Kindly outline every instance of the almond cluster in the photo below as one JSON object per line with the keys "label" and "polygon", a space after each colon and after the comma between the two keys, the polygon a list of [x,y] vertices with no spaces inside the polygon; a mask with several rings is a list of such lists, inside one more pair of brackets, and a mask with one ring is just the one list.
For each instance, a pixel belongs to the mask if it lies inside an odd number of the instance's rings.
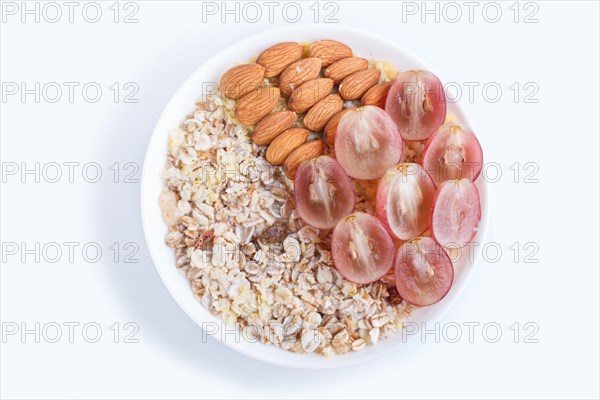
{"label": "almond cluster", "polygon": [[[256,125],[251,139],[259,145],[268,145],[265,157],[272,165],[282,165],[287,176],[293,180],[297,169],[302,162],[315,158],[324,153],[326,143],[333,147],[336,128],[341,118],[350,108],[344,108],[344,101],[360,100],[362,105],[384,106],[391,82],[378,84],[381,73],[378,69],[370,68],[367,59],[353,56],[352,49],[345,44],[332,40],[320,40],[310,44],[306,52],[302,44],[294,42],[279,43],[263,51],[254,64],[244,64],[233,67],[222,76],[220,84],[222,93],[228,98],[236,100],[235,116],[243,125]],[[288,110],[274,112],[282,97],[286,100]],[[323,139],[309,140],[310,132],[323,133]],[[263,86],[266,77],[273,85]],[[302,123],[296,124],[300,114]]]}

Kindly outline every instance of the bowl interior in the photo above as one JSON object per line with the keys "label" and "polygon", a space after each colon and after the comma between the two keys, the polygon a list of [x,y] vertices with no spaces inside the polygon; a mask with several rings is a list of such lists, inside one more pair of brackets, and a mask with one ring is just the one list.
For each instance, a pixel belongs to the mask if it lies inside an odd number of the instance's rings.
{"label": "bowl interior", "polygon": [[[147,149],[143,172],[141,190],[141,204],[145,238],[154,264],[167,288],[182,309],[200,326],[210,333],[215,326],[222,326],[220,319],[212,315],[193,297],[187,278],[176,269],[173,251],[164,244],[164,238],[167,232],[157,200],[163,185],[160,174],[166,160],[167,136],[170,129],[179,126],[185,115],[194,111],[194,101],[214,89],[223,72],[236,64],[245,63],[273,44],[284,41],[310,42],[321,39],[334,39],[348,44],[356,55],[370,59],[390,61],[399,71],[411,69],[431,69],[417,58],[397,44],[363,31],[337,26],[295,26],[288,28],[278,29],[247,38],[225,49],[201,65],[176,92],[164,110],[154,130]],[[212,336],[235,350],[262,361],[290,367],[311,368],[333,368],[361,363],[390,353],[410,344],[409,337],[397,334],[361,351],[333,357],[328,359],[315,355],[298,355],[278,348],[244,340],[243,336],[220,329]],[[449,294],[439,303],[415,311],[409,321],[419,324],[436,321],[458,296],[466,284],[478,260],[477,254],[471,264],[465,256],[456,264],[455,283]],[[482,205],[482,221],[475,241],[481,242],[485,234],[489,209],[487,187],[480,176],[476,182],[480,192]],[[448,110],[473,130],[477,131],[459,104],[449,104]]]}

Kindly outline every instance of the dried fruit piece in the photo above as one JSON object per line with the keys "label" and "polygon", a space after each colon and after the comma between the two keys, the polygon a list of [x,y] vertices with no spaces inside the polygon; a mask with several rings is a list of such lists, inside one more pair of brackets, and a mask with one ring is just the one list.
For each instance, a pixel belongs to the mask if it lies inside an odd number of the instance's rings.
{"label": "dried fruit piece", "polygon": [[346,174],[336,160],[325,155],[303,162],[297,170],[294,186],[294,194],[296,209],[300,217],[308,224],[320,229],[332,229],[344,217],[351,213],[354,208],[356,198],[351,180]]}
{"label": "dried fruit piece", "polygon": [[266,159],[273,165],[282,165],[288,156],[297,148],[304,143],[305,143],[308,137],[308,132],[306,129],[298,128],[294,128],[285,131],[272,141],[266,152]]}
{"label": "dried fruit piece", "polygon": [[379,220],[371,215],[361,212],[357,212],[346,217],[339,222],[334,230],[332,238],[332,254],[335,267],[345,279],[360,284],[367,284],[379,280],[389,272],[394,262],[394,243]]}
{"label": "dried fruit piece", "polygon": [[390,168],[399,163],[403,149],[403,142],[398,128],[387,114],[381,109],[374,106],[365,106],[350,111],[343,116],[339,122],[335,136],[335,151],[337,159],[348,175],[354,178],[367,180],[380,178]]}
{"label": "dried fruit piece", "polygon": [[205,251],[210,251],[213,249],[214,235],[214,229],[207,229],[202,232],[196,239],[195,248]]}
{"label": "dried fruit piece", "polygon": [[228,98],[237,100],[244,95],[258,88],[264,76],[264,67],[258,64],[242,64],[229,69],[221,78],[220,87],[221,92]]}
{"label": "dried fruit piece", "polygon": [[340,95],[346,100],[352,100],[359,99],[368,89],[377,84],[379,80],[381,73],[378,69],[370,69],[369,70],[359,71],[352,74],[345,78],[340,85],[339,88]]}
{"label": "dried fruit piece", "polygon": [[245,95],[237,102],[236,106],[235,115],[239,122],[245,125],[252,125],[257,123],[274,109],[279,99],[279,89],[275,87],[265,87],[256,90]]}
{"label": "dried fruit piece", "polygon": [[427,306],[436,303],[446,296],[452,286],[454,275],[454,270],[451,260],[441,245],[431,238],[422,236],[413,239],[404,243],[398,250],[394,264],[396,287],[400,296],[411,305],[418,306]]}
{"label": "dried fruit piece", "polygon": [[309,47],[308,54],[309,57],[316,57],[321,59],[322,63],[322,67],[326,67],[339,60],[346,58],[352,57],[352,51],[350,47],[340,42],[333,40],[321,40],[312,43]]}
{"label": "dried fruit piece", "polygon": [[288,228],[285,222],[281,221],[277,221],[270,226],[268,226],[260,237],[261,242],[266,243],[277,243],[282,241],[287,236],[288,232]]}
{"label": "dried fruit piece", "polygon": [[387,97],[390,89],[393,82],[386,82],[374,86],[365,92],[361,99],[361,105],[373,105],[381,108],[385,108]]}
{"label": "dried fruit piece", "polygon": [[287,177],[291,179],[295,179],[296,171],[302,162],[315,158],[323,154],[324,148],[324,144],[322,140],[313,140],[300,146],[293,151],[284,162],[284,171]]}
{"label": "dried fruit piece", "polygon": [[430,221],[432,233],[436,240],[443,246],[449,248],[462,248],[471,241],[476,234],[481,217],[480,197],[477,188],[474,183],[467,179],[450,180],[443,183],[438,187],[431,212]]}
{"label": "dried fruit piece", "polygon": [[455,123],[449,123],[441,126],[429,139],[425,147],[423,154],[423,166],[432,177],[437,186],[446,180],[465,178],[475,182],[481,171],[483,164],[483,153],[480,145],[474,133],[469,129],[461,126]]}
{"label": "dried fruit piece", "polygon": [[335,142],[335,136],[338,125],[341,118],[348,112],[357,108],[352,107],[351,108],[347,108],[340,111],[333,116],[327,123],[324,128],[324,137],[327,144],[331,147],[333,147]]}
{"label": "dried fruit piece", "polygon": [[378,183],[376,199],[376,212],[378,217],[394,236],[402,240],[406,240],[416,237],[428,229],[429,223],[429,216],[435,193],[435,186],[427,173],[420,165],[413,163],[403,163],[388,170]]}
{"label": "dried fruit piece", "polygon": [[328,95],[331,91],[333,87],[333,80],[326,78],[318,78],[304,83],[297,89],[293,92],[289,98],[288,103],[290,109],[298,113],[306,112],[309,109],[320,100]]}
{"label": "dried fruit piece", "polygon": [[404,139],[414,141],[426,139],[443,124],[446,114],[446,99],[443,87],[439,79],[431,72],[420,70],[411,70],[401,73],[391,86],[386,102],[385,110],[397,124]]}
{"label": "dried fruit piece", "polygon": [[262,145],[268,144],[282,132],[292,127],[296,120],[296,112],[284,110],[269,115],[264,118],[257,124],[252,136],[253,141],[257,144]]}
{"label": "dried fruit piece", "polygon": [[279,80],[279,86],[283,96],[287,97],[304,82],[314,79],[318,76],[321,68],[321,59],[312,57],[300,60],[287,67],[281,74]]}
{"label": "dried fruit piece", "polygon": [[368,62],[366,59],[358,57],[350,57],[338,61],[334,63],[328,67],[324,70],[324,76],[333,80],[334,80],[334,83],[338,84],[345,78],[353,73],[363,70],[366,70],[368,67]]}
{"label": "dried fruit piece", "polygon": [[306,128],[314,132],[318,132],[322,130],[327,122],[338,112],[342,109],[344,103],[341,97],[337,94],[333,94],[322,99],[311,108],[305,116],[303,121]]}
{"label": "dried fruit piece", "polygon": [[302,57],[305,48],[300,44],[295,42],[284,42],[275,45],[267,49],[260,54],[256,62],[265,68],[265,77],[270,78],[278,75],[288,66]]}

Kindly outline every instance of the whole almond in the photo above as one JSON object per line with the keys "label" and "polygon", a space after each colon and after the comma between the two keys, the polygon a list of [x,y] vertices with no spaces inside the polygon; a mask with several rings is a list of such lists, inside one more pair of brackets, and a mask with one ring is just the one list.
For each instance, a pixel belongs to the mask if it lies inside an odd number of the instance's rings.
{"label": "whole almond", "polygon": [[323,67],[326,67],[342,59],[352,57],[352,51],[350,47],[340,42],[333,40],[321,40],[312,43],[309,47],[308,54],[309,57],[317,57],[321,59]]}
{"label": "whole almond", "polygon": [[258,64],[241,64],[230,69],[221,77],[220,86],[221,92],[228,98],[237,100],[238,99],[249,92],[258,88],[264,76],[264,67]]}
{"label": "whole almond", "polygon": [[355,110],[355,106],[351,108],[347,108],[340,111],[333,116],[327,123],[324,128],[324,137],[326,142],[330,147],[334,146],[336,130],[340,120],[342,116],[351,110]]}
{"label": "whole almond", "polygon": [[391,86],[393,82],[390,81],[376,85],[367,90],[364,94],[361,99],[361,105],[373,105],[381,108],[385,108],[387,97]]}
{"label": "whole almond", "polygon": [[333,80],[326,78],[319,78],[317,79],[311,80],[304,83],[290,95],[288,102],[289,108],[297,113],[301,113],[305,112],[320,100],[326,96],[329,95],[333,87]]}
{"label": "whole almond", "polygon": [[354,73],[345,78],[340,85],[339,88],[340,95],[346,100],[354,100],[360,98],[366,91],[377,83],[381,74],[381,72],[377,69],[367,69],[369,70],[359,71]]}
{"label": "whole almond", "polygon": [[368,69],[368,62],[366,59],[357,57],[350,57],[338,61],[332,64],[324,70],[324,76],[334,80],[334,83],[338,84],[346,77],[353,73],[359,71]]}
{"label": "whole almond", "polygon": [[338,112],[342,109],[344,101],[338,94],[333,94],[324,98],[315,104],[307,113],[303,121],[306,128],[314,132],[320,132],[329,120]]}
{"label": "whole almond", "polygon": [[273,165],[282,165],[288,156],[297,148],[306,142],[309,133],[306,129],[298,128],[294,128],[285,131],[273,140],[267,149],[266,154],[266,159]]}
{"label": "whole almond", "polygon": [[264,87],[253,91],[243,96],[236,104],[235,115],[239,122],[245,125],[252,125],[257,123],[274,109],[280,97],[280,90],[276,87]]}
{"label": "whole almond", "polygon": [[260,54],[256,62],[265,68],[265,77],[270,78],[278,75],[288,66],[302,57],[305,48],[300,44],[295,42],[284,42],[275,45],[267,49]]}
{"label": "whole almond", "polygon": [[283,96],[287,97],[292,93],[294,89],[299,87],[302,83],[316,78],[319,74],[321,67],[321,59],[312,57],[300,60],[287,67],[281,74],[279,80],[279,86]]}
{"label": "whole almond", "polygon": [[259,145],[263,145],[268,144],[282,132],[292,127],[296,119],[296,113],[287,110],[285,111],[280,111],[269,115],[264,118],[257,124],[252,136],[254,142]]}
{"label": "whole almond", "polygon": [[302,145],[295,149],[287,158],[284,163],[284,170],[287,177],[293,180],[295,177],[297,169],[303,162],[317,157],[323,154],[325,146],[322,140],[313,140]]}

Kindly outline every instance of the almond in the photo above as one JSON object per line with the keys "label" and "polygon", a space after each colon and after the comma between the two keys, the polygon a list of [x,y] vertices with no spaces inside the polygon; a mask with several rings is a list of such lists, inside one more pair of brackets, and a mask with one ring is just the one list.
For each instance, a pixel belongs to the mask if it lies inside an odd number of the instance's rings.
{"label": "almond", "polygon": [[369,70],[359,71],[354,73],[345,78],[340,85],[339,88],[340,95],[346,100],[354,100],[360,98],[366,91],[377,83],[381,74],[380,70],[374,69],[367,69]]}
{"label": "almond", "polygon": [[373,105],[381,108],[385,108],[387,97],[391,86],[393,82],[390,81],[376,85],[367,90],[361,99],[361,105]]}
{"label": "almond", "polygon": [[306,142],[309,133],[306,129],[298,128],[294,128],[285,131],[271,142],[266,152],[266,159],[273,165],[282,165],[288,156],[297,148]]}
{"label": "almond", "polygon": [[320,132],[329,120],[338,112],[342,109],[344,101],[342,99],[338,94],[333,94],[324,98],[315,104],[308,112],[304,118],[303,122],[306,128],[314,132]]}
{"label": "almond", "polygon": [[275,45],[267,49],[260,54],[256,62],[265,68],[265,77],[270,78],[278,75],[288,66],[302,57],[305,48],[300,44],[295,42],[284,42]]}
{"label": "almond", "polygon": [[238,99],[249,92],[258,88],[264,76],[264,67],[258,64],[242,64],[229,69],[221,78],[220,87],[221,92],[228,98],[237,100]]}
{"label": "almond", "polygon": [[324,137],[326,142],[330,147],[334,147],[335,136],[338,124],[341,119],[343,115],[350,111],[355,109],[355,107],[347,108],[342,110],[337,113],[329,120],[325,126],[324,131]]}
{"label": "almond", "polygon": [[293,92],[289,98],[288,104],[290,109],[298,113],[302,113],[305,112],[320,100],[326,96],[329,95],[333,87],[333,80],[326,78],[319,78],[317,79],[311,80],[304,83],[297,89]]}
{"label": "almond", "polygon": [[342,59],[352,57],[352,52],[351,48],[344,44],[334,40],[321,40],[312,43],[309,47],[308,54],[309,57],[317,57],[321,59],[323,67],[326,67]]}
{"label": "almond", "polygon": [[307,58],[296,62],[287,67],[281,74],[279,80],[279,86],[283,96],[287,97],[292,93],[294,89],[298,87],[305,82],[316,78],[319,74],[321,67],[321,59],[312,57],[314,58]]}
{"label": "almond", "polygon": [[323,154],[325,145],[322,140],[313,140],[302,145],[295,149],[287,158],[284,163],[284,170],[287,177],[293,180],[295,177],[297,169],[303,162],[317,157]]}
{"label": "almond", "polygon": [[268,144],[282,132],[292,127],[296,120],[296,114],[292,111],[280,111],[269,115],[264,118],[257,124],[252,136],[254,142],[259,145],[263,145]]}
{"label": "almond", "polygon": [[324,72],[324,76],[334,80],[334,83],[338,84],[346,77],[353,73],[359,71],[368,69],[368,62],[366,59],[357,57],[350,57],[338,61],[326,68]]}
{"label": "almond", "polygon": [[276,87],[264,87],[251,92],[242,97],[236,104],[235,115],[239,122],[245,125],[252,125],[258,122],[275,108],[280,96],[280,90]]}

